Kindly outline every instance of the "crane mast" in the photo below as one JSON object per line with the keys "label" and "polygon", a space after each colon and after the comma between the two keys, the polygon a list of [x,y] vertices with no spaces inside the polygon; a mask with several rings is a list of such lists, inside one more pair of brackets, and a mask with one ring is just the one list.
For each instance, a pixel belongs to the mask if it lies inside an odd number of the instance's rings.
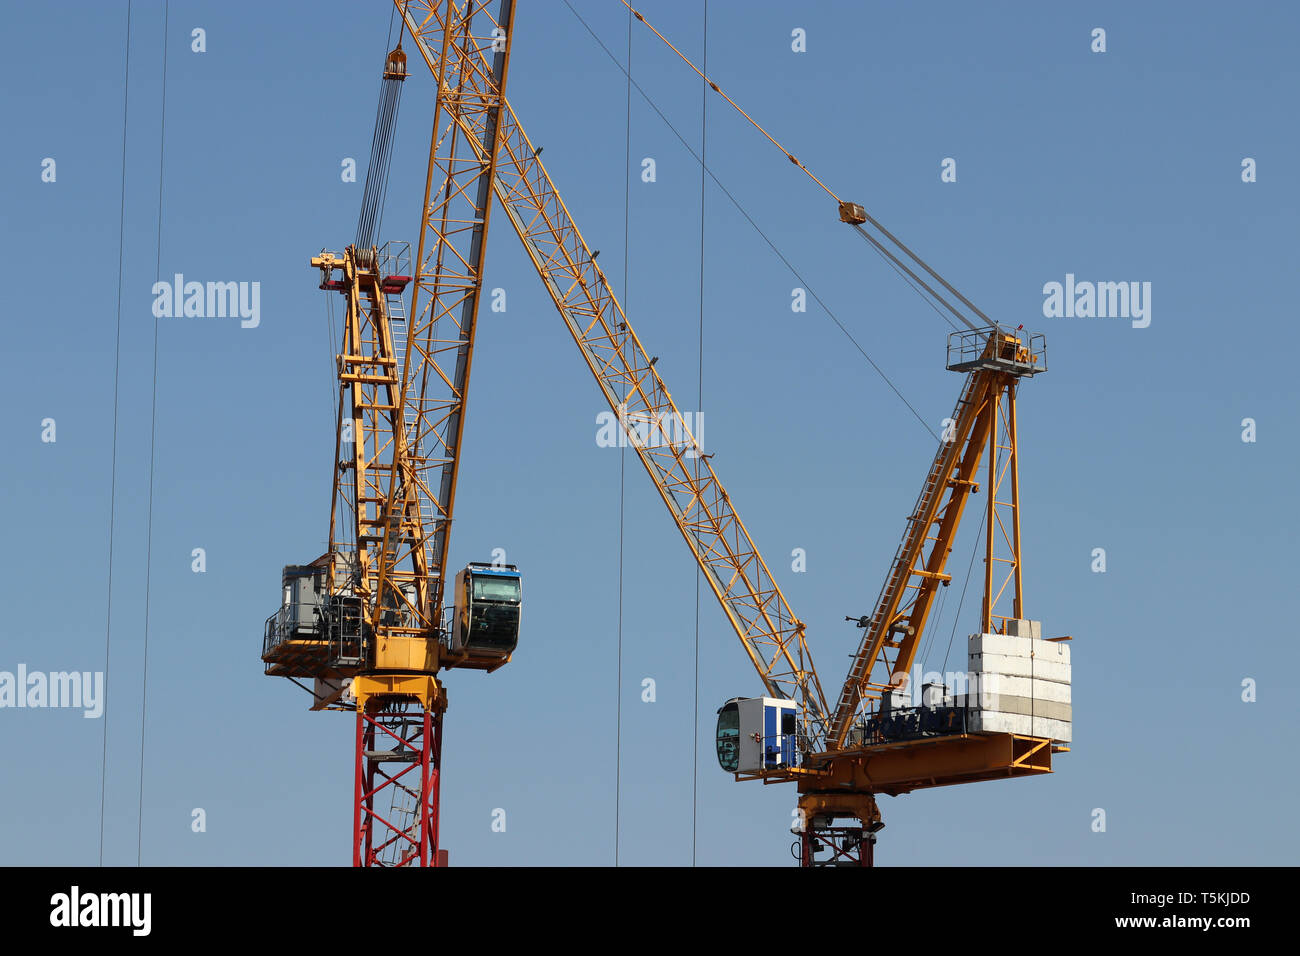
{"label": "crane mast", "polygon": [[439,844],[439,791],[446,692],[437,674],[450,667],[493,671],[509,661],[518,637],[519,574],[512,565],[471,564],[457,575],[454,614],[448,606],[448,551],[483,269],[514,9],[513,0],[502,0],[495,15],[481,3],[399,2],[404,28],[430,63],[436,86],[426,179],[414,269],[408,243],[371,244],[386,181],[397,86],[408,76],[401,40],[387,58],[357,241],[339,254],[324,251],[310,260],[321,272],[321,288],[346,298],[343,347],[337,358],[340,391],[329,552],[310,565],[286,567],[284,603],[267,622],[262,657],[269,675],[312,680],[313,709],[348,709],[356,712],[353,864],[360,866],[444,865],[446,857]]}
{"label": "crane mast", "polygon": [[[992,633],[994,609],[1008,585],[1012,585],[1013,613],[1001,616],[999,628],[1008,620],[1024,618],[1020,551],[1018,477],[1015,425],[1016,390],[1020,378],[1045,371],[1042,336],[1031,337],[1028,343],[996,328],[954,334],[949,351],[949,370],[967,372],[963,387],[917,499],[907,518],[905,531],[872,615],[858,621],[864,633],[837,702],[827,742],[827,750],[841,750],[862,705],[877,705],[883,694],[900,687],[912,665],[938,590],[952,581],[946,567],[966,503],[979,489],[979,468],[983,454],[988,453],[985,576],[980,633]],[[995,591],[993,577],[996,565],[1005,564],[1000,588]]]}
{"label": "crane mast", "polygon": [[[838,699],[823,752],[806,754],[801,764],[737,774],[737,778],[796,779],[802,823],[797,848],[801,865],[872,865],[876,832],[884,826],[875,795],[898,795],[918,789],[1052,772],[1052,753],[1065,750],[1048,737],[1016,733],[975,733],[971,709],[956,696],[921,702],[919,709],[894,702],[897,694],[916,696],[909,677],[939,588],[952,582],[947,564],[967,502],[981,490],[980,467],[986,456],[984,544],[985,570],[979,634],[1010,634],[1013,623],[1024,622],[1016,417],[1019,380],[1046,371],[1046,352],[1042,337],[994,327],[954,333],[949,338],[948,369],[966,374],[963,387],[911,512],[873,613],[856,621],[863,633]],[[1010,614],[997,614],[1004,598],[1010,599]],[[824,850],[829,858],[818,864],[816,854]]]}
{"label": "crane mast", "polygon": [[406,4],[402,10],[404,23],[427,60],[431,41],[439,46],[439,57],[431,65],[437,88],[417,257],[418,267],[411,298],[412,319],[407,328],[408,361],[403,364],[404,431],[417,501],[433,508],[425,517],[427,564],[439,572],[431,577],[428,606],[438,622],[444,602],[446,567],[475,334],[499,136],[498,129],[509,62],[508,37],[513,25],[514,0],[502,0],[498,15],[471,1],[463,4],[432,2]]}

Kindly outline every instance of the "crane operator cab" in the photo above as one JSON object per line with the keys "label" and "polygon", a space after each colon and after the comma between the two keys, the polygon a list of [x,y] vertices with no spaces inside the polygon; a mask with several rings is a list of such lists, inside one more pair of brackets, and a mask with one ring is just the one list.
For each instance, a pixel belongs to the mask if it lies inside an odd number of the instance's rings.
{"label": "crane operator cab", "polygon": [[797,764],[797,705],[793,700],[761,697],[757,698],[734,698],[726,702],[718,711],[716,746],[719,763],[723,770],[732,773],[758,773],[792,767]]}
{"label": "crane operator cab", "polygon": [[506,663],[517,644],[521,603],[521,575],[514,565],[471,563],[457,574],[455,582],[455,613],[451,635],[452,651],[467,653],[472,660]]}

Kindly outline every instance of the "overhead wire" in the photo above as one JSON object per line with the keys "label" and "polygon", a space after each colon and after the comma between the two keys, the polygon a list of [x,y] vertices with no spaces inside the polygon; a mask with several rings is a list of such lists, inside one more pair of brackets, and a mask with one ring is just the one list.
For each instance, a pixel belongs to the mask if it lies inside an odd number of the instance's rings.
{"label": "overhead wire", "polygon": [[[120,197],[119,216],[119,244],[114,373],[112,446],[110,476],[110,505],[107,566],[107,596],[105,646],[105,685],[110,671],[116,488],[116,471],[119,417],[118,412],[121,357],[121,344],[124,254],[125,191],[129,106],[129,75],[131,28],[133,3],[128,0],[126,21]],[[99,832],[98,862],[102,868],[104,860],[104,845],[107,761],[107,735],[109,712],[109,697],[106,693],[101,728],[102,739],[101,754]]]}
{"label": "overhead wire", "polygon": [[[146,548],[141,708],[140,727],[140,762],[137,815],[137,867],[142,864],[143,793],[145,777],[148,683],[148,663],[150,628],[152,554],[157,418],[159,317],[155,316],[153,342],[149,477],[147,503]],[[165,160],[166,93],[167,77],[167,42],[169,23],[169,0],[164,0],[163,44],[160,118],[158,207],[156,241],[156,277],[161,278],[161,239],[162,233]]]}
{"label": "overhead wire", "polygon": [[[705,173],[705,163],[707,156],[707,91],[701,87],[700,165],[699,300],[699,338],[696,416],[696,432],[700,430],[699,423],[703,407],[705,284],[706,223],[705,212],[707,179]],[[702,571],[697,564],[695,577],[694,692],[692,765],[692,866],[696,865],[697,849],[698,792],[699,746],[699,699],[700,607]],[[708,0],[703,1],[703,61],[707,68],[708,43]],[[694,466],[696,488],[700,487],[700,469],[702,448],[697,445]],[[700,550],[700,529],[697,521],[695,528],[695,548],[697,555]]]}
{"label": "overhead wire", "polygon": [[[619,866],[621,807],[621,756],[623,692],[623,633],[625,504],[626,446],[619,447],[618,563],[617,664],[616,697],[616,761],[614,866]],[[625,161],[623,275],[624,315],[630,310],[629,302],[631,154],[631,79],[633,40],[632,18],[629,12],[627,27],[627,72],[625,139]],[[622,402],[626,404],[627,386],[625,382]]]}

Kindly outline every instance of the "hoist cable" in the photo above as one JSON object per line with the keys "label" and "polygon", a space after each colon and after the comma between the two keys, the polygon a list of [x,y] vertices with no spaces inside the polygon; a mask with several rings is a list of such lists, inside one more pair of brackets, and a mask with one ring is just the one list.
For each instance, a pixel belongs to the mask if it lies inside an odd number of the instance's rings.
{"label": "hoist cable", "polygon": [[388,62],[386,58],[376,116],[361,208],[358,221],[356,243],[359,249],[369,249],[374,245],[377,224],[386,193],[392,155],[392,141],[405,73],[398,75],[388,71]]}
{"label": "hoist cable", "polygon": [[840,198],[814,175],[808,168],[783,146],[765,129],[747,113],[711,79],[687,57],[683,54],[640,13],[630,6],[625,0],[621,0],[624,4],[638,20],[642,22],[695,72],[703,79],[706,84],[721,96],[756,129],[785,155],[791,163],[797,166],[815,183],[837,202],[841,202]]}
{"label": "hoist cable", "polygon": [[866,351],[843,323],[744,207],[712,170],[707,167],[691,145],[639,83],[630,77],[623,65],[568,0],[564,0],[565,4],[619,70],[629,77],[631,84],[687,151],[705,170],[709,178],[749,224],[813,299],[853,345],[882,380],[907,408],[926,432],[937,442],[939,437],[883,370]]}
{"label": "hoist cable", "polygon": [[[731,105],[736,111],[815,183],[841,206],[845,205],[838,195],[821,181],[817,176],[743,109],[683,53],[679,50],[638,11],[631,7],[627,0],[620,0],[628,9],[712,89]],[[870,214],[862,210],[863,217],[890,242],[990,326],[996,324]],[[917,280],[926,290],[973,331],[979,328],[954,308],[925,283]],[[883,251],[883,245],[863,229],[861,223],[853,222],[862,235]],[[889,257],[901,266],[893,255]],[[916,278],[909,268],[908,274]]]}

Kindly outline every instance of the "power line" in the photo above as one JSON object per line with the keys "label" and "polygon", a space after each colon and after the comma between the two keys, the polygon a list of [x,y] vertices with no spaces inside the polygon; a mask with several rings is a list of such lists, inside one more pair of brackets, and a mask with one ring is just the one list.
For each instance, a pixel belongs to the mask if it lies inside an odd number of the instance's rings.
{"label": "power line", "polygon": [[[702,88],[701,133],[700,219],[699,308],[699,354],[697,378],[696,428],[698,432],[703,405],[704,344],[705,242],[706,229],[705,208],[707,182],[704,162],[707,155],[707,89]],[[692,783],[692,865],[696,865],[698,802],[698,777],[699,693],[700,603],[702,571],[697,565],[695,579],[694,691],[692,762],[693,766]],[[703,11],[703,61],[707,69],[708,35],[708,0],[705,0]],[[696,487],[700,486],[700,467],[702,448],[698,448],[698,438],[694,465]],[[697,522],[695,529],[695,551],[700,554],[700,530]]]}
{"label": "power line", "polygon": [[[143,793],[145,772],[145,748],[147,720],[148,657],[150,626],[150,591],[151,587],[153,502],[156,440],[159,320],[155,314],[153,351],[148,508],[146,539],[145,613],[143,639],[142,691],[140,745],[140,763],[137,820],[137,866],[141,866],[142,848]],[[156,255],[156,278],[161,278],[161,242],[163,215],[163,191],[164,177],[168,24],[169,20],[169,0],[164,0],[162,91],[160,114],[159,177]]]}
{"label": "power line", "polygon": [[123,119],[119,221],[119,254],[116,319],[112,449],[110,487],[110,505],[105,653],[105,696],[102,730],[101,773],[101,793],[99,823],[99,866],[104,866],[104,826],[106,793],[108,708],[109,698],[107,690],[111,643],[111,622],[115,513],[117,440],[118,436],[118,408],[121,355],[120,347],[123,281],[126,161],[129,102],[129,72],[132,2],[128,0],[124,76]]}
{"label": "power line", "polygon": [[[619,448],[618,602],[616,706],[616,775],[614,864],[619,866],[621,799],[621,727],[623,683],[623,596],[625,489],[626,446]],[[627,74],[625,144],[625,181],[624,214],[625,225],[623,267],[623,301],[625,316],[629,308],[629,271],[631,156],[631,106],[632,20],[629,12],[627,35]],[[626,385],[622,399],[626,403]]]}

